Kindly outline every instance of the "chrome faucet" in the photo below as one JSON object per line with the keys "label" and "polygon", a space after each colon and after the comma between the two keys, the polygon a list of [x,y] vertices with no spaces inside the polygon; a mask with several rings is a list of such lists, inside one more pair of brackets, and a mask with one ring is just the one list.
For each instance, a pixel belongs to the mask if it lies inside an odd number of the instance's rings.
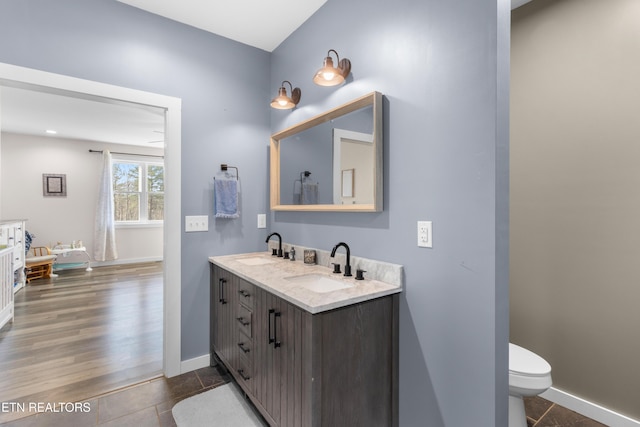
{"label": "chrome faucet", "polygon": [[350,250],[349,246],[345,243],[344,242],[340,242],[334,246],[331,255],[332,259],[335,255],[336,251],[338,247],[343,246],[346,250],[346,263],[344,268],[345,272],[344,271],[344,276],[352,276],[351,272],[350,257]]}
{"label": "chrome faucet", "polygon": [[282,238],[280,234],[276,232],[275,232],[268,235],[264,243],[268,243],[270,239],[274,235],[278,237],[279,241],[278,246],[278,250],[274,249],[273,248],[272,255],[274,256],[283,257],[282,242]]}

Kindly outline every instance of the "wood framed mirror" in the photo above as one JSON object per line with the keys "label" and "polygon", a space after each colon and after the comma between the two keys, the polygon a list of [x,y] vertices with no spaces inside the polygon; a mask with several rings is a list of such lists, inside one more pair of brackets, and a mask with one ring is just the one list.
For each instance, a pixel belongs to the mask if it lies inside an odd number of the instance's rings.
{"label": "wood framed mirror", "polygon": [[356,212],[379,212],[383,210],[383,144],[382,93],[373,92],[276,133],[271,136],[270,149],[270,208],[275,211],[333,211]]}

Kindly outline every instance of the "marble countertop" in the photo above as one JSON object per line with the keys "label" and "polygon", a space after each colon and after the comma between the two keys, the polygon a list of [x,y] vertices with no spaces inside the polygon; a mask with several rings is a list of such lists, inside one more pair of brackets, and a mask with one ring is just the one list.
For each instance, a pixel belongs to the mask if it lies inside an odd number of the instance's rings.
{"label": "marble countertop", "polygon": [[[401,283],[394,284],[367,278],[367,272],[364,280],[355,280],[355,267],[352,271],[354,276],[345,278],[342,274],[334,274],[331,269],[325,266],[305,264],[300,260],[292,261],[285,259],[271,256],[269,252],[258,252],[232,255],[208,257],[210,262],[221,267],[259,287],[313,314],[393,294],[403,292]],[[304,287],[291,278],[306,275],[316,275],[340,282],[350,287],[326,292],[315,292]]]}

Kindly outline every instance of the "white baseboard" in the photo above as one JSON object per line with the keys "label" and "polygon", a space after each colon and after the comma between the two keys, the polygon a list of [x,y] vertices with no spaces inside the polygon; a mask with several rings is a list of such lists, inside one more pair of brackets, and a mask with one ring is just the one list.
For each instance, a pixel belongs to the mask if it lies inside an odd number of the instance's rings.
{"label": "white baseboard", "polygon": [[192,359],[181,361],[181,365],[180,372],[184,373],[210,366],[210,355],[206,355],[200,356]]}
{"label": "white baseboard", "polygon": [[613,427],[640,427],[640,421],[633,419],[571,394],[552,387],[548,390],[540,395],[541,397],[606,425]]}
{"label": "white baseboard", "polygon": [[[163,257],[143,257],[139,258],[121,259],[109,261],[92,261],[91,264],[92,267],[103,266],[108,266],[129,264],[140,263],[152,262],[156,262],[163,261]],[[83,266],[78,267],[83,269]]]}

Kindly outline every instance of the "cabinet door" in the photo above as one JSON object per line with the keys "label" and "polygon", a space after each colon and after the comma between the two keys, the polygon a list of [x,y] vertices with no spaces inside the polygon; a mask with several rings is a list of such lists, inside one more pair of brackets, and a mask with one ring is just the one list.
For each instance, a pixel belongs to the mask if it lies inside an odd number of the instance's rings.
{"label": "cabinet door", "polygon": [[310,365],[305,354],[305,345],[311,345],[304,339],[306,323],[311,321],[311,316],[278,297],[259,289],[256,291],[254,339],[255,357],[253,393],[259,403],[279,427],[297,427],[309,425],[304,419],[303,408],[303,400],[309,397],[309,393],[304,391],[309,378],[305,379],[302,374],[308,371],[305,367]]}
{"label": "cabinet door", "polygon": [[281,314],[276,321],[276,335],[281,344],[278,348],[279,354],[280,366],[278,383],[280,390],[279,426],[284,427],[290,427],[311,426],[311,357],[312,341],[311,324],[313,316],[309,313],[277,297],[279,301],[279,309]]}
{"label": "cabinet door", "polygon": [[254,301],[254,318],[255,322],[253,330],[254,336],[254,366],[253,373],[254,377],[252,393],[260,406],[271,416],[272,412],[273,389],[271,382],[273,379],[272,367],[273,363],[273,344],[270,340],[272,335],[271,333],[273,313],[269,312],[272,304],[269,294],[261,289],[256,289]]}
{"label": "cabinet door", "polygon": [[232,365],[236,355],[235,346],[237,345],[235,337],[236,326],[235,311],[234,307],[237,303],[237,278],[233,275],[225,270],[215,265],[211,264],[210,295],[210,308],[211,312],[210,321],[210,338],[212,350],[228,365]]}

